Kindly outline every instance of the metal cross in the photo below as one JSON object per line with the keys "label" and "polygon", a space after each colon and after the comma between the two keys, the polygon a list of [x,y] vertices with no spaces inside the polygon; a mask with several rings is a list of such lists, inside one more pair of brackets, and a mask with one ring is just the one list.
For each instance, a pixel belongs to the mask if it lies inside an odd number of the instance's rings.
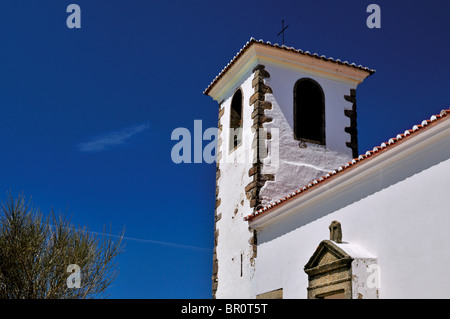
{"label": "metal cross", "polygon": [[282,30],[276,35],[278,36],[282,33],[283,36],[282,37],[283,43],[282,43],[284,46],[284,32],[289,26],[288,24],[285,28],[284,25],[284,21],[286,20],[282,20]]}

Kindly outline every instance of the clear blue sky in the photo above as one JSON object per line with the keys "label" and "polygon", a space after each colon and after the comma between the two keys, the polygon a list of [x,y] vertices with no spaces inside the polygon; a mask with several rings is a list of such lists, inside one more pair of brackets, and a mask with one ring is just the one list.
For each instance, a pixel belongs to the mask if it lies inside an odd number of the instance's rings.
{"label": "clear blue sky", "polygon": [[[283,18],[289,26],[286,32],[286,45],[373,68],[378,71],[357,88],[360,154],[420,122],[450,105],[450,25],[448,1],[383,1],[329,0],[307,1],[168,1],[133,0],[88,1],[84,0],[4,0],[0,6],[0,199],[4,199],[9,189],[15,194],[22,191],[44,212],[54,209],[68,212],[75,224],[85,225],[97,233],[110,224],[115,234],[126,228],[126,250],[117,260],[121,272],[109,291],[111,298],[211,298],[211,288],[215,179],[215,164],[174,164],[171,160],[171,131],[180,126],[193,131],[194,119],[202,119],[204,129],[217,126],[217,103],[201,93],[250,37],[281,44],[281,38],[276,36]],[[381,29],[368,29],[366,8],[372,2],[381,6]],[[68,29],[66,7],[74,2],[81,7],[81,29]]]}

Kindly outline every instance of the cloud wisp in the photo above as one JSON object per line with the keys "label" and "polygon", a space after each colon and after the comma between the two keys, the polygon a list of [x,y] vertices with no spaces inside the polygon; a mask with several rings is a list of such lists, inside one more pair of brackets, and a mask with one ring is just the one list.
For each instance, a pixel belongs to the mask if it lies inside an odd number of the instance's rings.
{"label": "cloud wisp", "polygon": [[131,138],[131,137],[148,129],[150,125],[147,123],[138,125],[137,125],[120,130],[114,131],[109,132],[93,138],[92,140],[82,143],[78,144],[78,149],[82,152],[86,152],[93,153],[103,151],[115,146],[125,144],[127,140]]}

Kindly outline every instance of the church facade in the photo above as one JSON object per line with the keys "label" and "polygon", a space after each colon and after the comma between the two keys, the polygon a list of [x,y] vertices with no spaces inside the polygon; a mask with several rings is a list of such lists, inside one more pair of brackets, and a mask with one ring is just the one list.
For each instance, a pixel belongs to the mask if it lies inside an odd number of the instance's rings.
{"label": "church facade", "polygon": [[251,39],[219,74],[204,92],[219,103],[216,185],[216,198],[212,290],[214,298],[450,298],[450,276],[446,273],[450,259],[450,240],[445,232],[450,224],[450,211],[445,203],[450,186],[450,123],[446,109],[360,156],[358,149],[356,94],[357,86],[376,71],[368,68],[291,48]]}

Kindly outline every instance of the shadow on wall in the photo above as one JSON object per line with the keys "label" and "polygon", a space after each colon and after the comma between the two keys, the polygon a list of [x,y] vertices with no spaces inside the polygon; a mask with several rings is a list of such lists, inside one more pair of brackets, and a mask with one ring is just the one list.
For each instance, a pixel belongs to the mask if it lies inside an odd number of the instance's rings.
{"label": "shadow on wall", "polygon": [[[311,200],[302,211],[297,212],[276,224],[258,232],[258,245],[270,241],[315,221],[383,190],[388,188],[438,164],[450,159],[450,139],[448,139],[439,144],[439,150],[432,146],[425,147],[407,158],[399,161],[387,169],[379,171],[374,177],[361,181],[356,181],[349,187],[339,192],[335,192],[333,196],[325,198]],[[326,185],[322,186],[326,189]],[[422,187],[418,184],[417,187]]]}

